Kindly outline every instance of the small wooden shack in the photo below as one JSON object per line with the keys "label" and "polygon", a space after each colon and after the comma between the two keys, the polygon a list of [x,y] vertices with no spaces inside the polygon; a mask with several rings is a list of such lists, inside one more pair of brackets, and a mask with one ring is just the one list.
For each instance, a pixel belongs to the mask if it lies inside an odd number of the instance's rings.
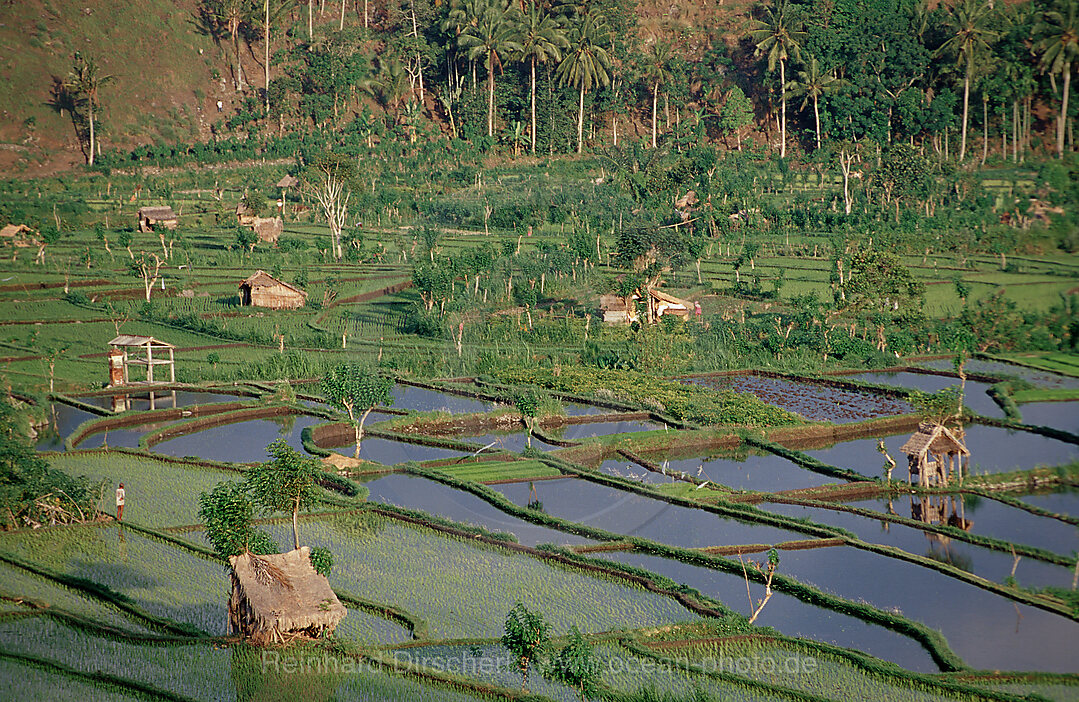
{"label": "small wooden shack", "polygon": [[293,286],[278,280],[261,270],[257,272],[239,284],[240,303],[244,306],[257,306],[275,309],[296,309],[304,306],[306,301],[307,293]]}
{"label": "small wooden shack", "polygon": [[148,232],[155,231],[158,226],[163,226],[169,229],[175,229],[178,225],[178,217],[170,206],[148,206],[140,208],[137,212],[140,232]]}
{"label": "small wooden shack", "polygon": [[612,294],[600,295],[600,308],[604,323],[622,323],[626,324],[631,323],[637,320],[637,313],[633,301],[638,297],[635,295],[631,298],[628,305],[626,300],[617,295]]}
{"label": "small wooden shack", "polygon": [[953,471],[960,480],[964,469],[962,458],[966,457],[968,468],[970,453],[963,441],[963,431],[958,429],[954,431],[940,424],[924,422],[919,425],[918,431],[899,449],[908,456],[908,480],[914,485],[916,475],[918,486],[948,485]]}
{"label": "small wooden shack", "polygon": [[243,554],[230,557],[232,590],[228,605],[229,633],[239,633],[256,645],[279,644],[298,637],[315,638],[331,633],[347,613],[324,576],[315,571],[310,561],[310,549],[305,546],[285,553],[268,555]]}
{"label": "small wooden shack", "polygon": [[260,240],[275,245],[284,230],[283,220],[279,217],[258,217],[241,202],[236,209],[238,225],[251,227]]}
{"label": "small wooden shack", "polygon": [[285,209],[288,189],[296,186],[299,184],[299,180],[294,176],[287,174],[276,183],[276,187],[281,189],[281,196],[278,205],[282,218],[285,213]]}
{"label": "small wooden shack", "polygon": [[146,370],[145,383],[155,383],[154,370],[155,366],[168,366],[169,374],[169,382],[175,382],[175,363],[174,358],[175,346],[148,336],[120,335],[109,342],[110,350],[108,354],[110,369],[110,387],[120,384],[127,385],[133,383],[129,371],[130,365],[145,366]]}

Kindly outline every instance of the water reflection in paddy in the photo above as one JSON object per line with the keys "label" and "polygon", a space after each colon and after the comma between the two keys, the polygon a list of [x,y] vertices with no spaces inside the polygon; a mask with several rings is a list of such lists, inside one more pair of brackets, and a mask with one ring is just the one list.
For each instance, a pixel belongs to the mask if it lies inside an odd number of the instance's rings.
{"label": "water reflection in paddy", "polygon": [[569,520],[613,532],[689,548],[757,543],[772,543],[809,538],[802,534],[774,527],[740,522],[698,509],[683,507],[576,478],[535,482],[536,495],[530,495],[530,484],[520,483],[490,486],[519,505],[526,505],[538,497],[547,513]]}
{"label": "water reflection in paddy", "polygon": [[[1079,388],[1079,378],[1071,377],[1059,374],[1007,363],[977,359],[968,359],[964,367],[967,373],[983,373],[1000,376],[1008,376],[1021,378],[1041,387],[1050,388]],[[920,362],[918,365],[923,367],[949,371],[953,370],[953,362],[948,359],[937,359],[939,360]]]}
{"label": "water reflection in paddy", "polygon": [[[159,409],[228,402],[254,402],[257,398],[245,395],[236,395],[220,393],[181,391],[175,391],[175,405],[172,391],[156,391],[154,401],[154,408]],[[140,392],[134,391],[129,393],[121,393],[106,395],[83,396],[77,399],[87,403],[110,410],[114,410],[114,399],[127,396],[127,409],[143,411],[151,409],[148,391]]]}
{"label": "water reflection in paddy", "polygon": [[529,546],[546,543],[575,545],[594,542],[589,539],[533,524],[506,514],[477,496],[468,493],[425,478],[404,474],[392,474],[363,483],[371,490],[369,500],[419,510],[460,522],[481,526],[492,531],[508,532],[516,535],[520,543]]}
{"label": "water reflection in paddy", "polygon": [[[807,604],[790,595],[776,591],[756,622],[762,626],[772,626],[784,634],[802,637],[857,649],[915,671],[936,672],[937,668],[927,652],[915,641],[883,627],[868,624],[855,617]],[[661,574],[719,600],[733,609],[747,615],[752,612],[748,602],[745,582],[742,576],[687,564],[676,560],[636,553],[609,552],[592,554],[601,558],[639,567]],[[762,598],[763,587],[755,582],[752,587],[753,597]]]}
{"label": "water reflection in paddy", "polygon": [[[864,382],[921,390],[927,392],[936,392],[949,387],[959,387],[961,382],[958,378],[909,372],[892,372],[890,373],[863,373],[841,376],[841,378]],[[968,380],[965,385],[964,404],[975,412],[989,417],[1004,418],[1003,411],[986,392],[991,385]]]}
{"label": "water reflection in paddy", "polygon": [[[993,550],[900,524],[885,522],[849,513],[823,508],[766,503],[760,506],[768,511],[796,518],[808,518],[815,522],[841,527],[853,532],[865,541],[898,547],[911,553],[953,565],[997,583],[1002,583],[1010,575],[1014,562],[1011,554]],[[1028,558],[1021,558],[1016,568],[1016,579],[1025,586],[1043,587],[1048,586],[1071,587],[1072,569]],[[977,510],[967,514],[959,502],[948,497],[933,497],[933,506],[942,506],[958,520],[961,512],[970,523]],[[917,514],[926,514],[925,505],[919,500]],[[903,516],[911,517],[911,511],[904,511]]]}
{"label": "water reflection in paddy", "polygon": [[98,416],[91,413],[62,403],[57,402],[50,404],[44,418],[49,421],[49,426],[40,428],[36,446],[39,451],[64,451],[64,441],[79,425],[88,420],[98,418]]}
{"label": "water reflection in paddy", "polygon": [[[362,440],[359,458],[387,465],[391,465],[411,461],[420,462],[468,455],[472,452],[465,452],[453,449],[442,448],[372,437],[367,437]],[[354,456],[354,443],[341,444],[335,449],[337,453],[350,457]]]}
{"label": "water reflection in paddy", "polygon": [[664,425],[655,422],[644,420],[626,420],[614,422],[593,422],[578,424],[570,424],[547,430],[547,432],[553,436],[567,441],[580,440],[592,437],[623,433],[663,429]]}
{"label": "water reflection in paddy", "polygon": [[291,447],[303,452],[301,437],[302,428],[326,422],[320,418],[303,415],[287,415],[279,417],[250,420],[217,426],[161,442],[152,447],[153,452],[175,456],[196,456],[206,459],[231,462],[259,462],[267,460],[266,447],[275,439],[284,438]]}
{"label": "water reflection in paddy", "polygon": [[1040,402],[1038,403],[1026,403],[1019,406],[1023,424],[1051,427],[1079,435],[1079,402]]}
{"label": "water reflection in paddy", "polygon": [[[1073,489],[1047,493],[1024,495],[1017,498],[1022,501],[1057,514],[1062,514],[1074,517],[1079,517],[1079,490]],[[1079,528],[1072,525],[1067,525],[1074,530],[1073,534],[1079,539]]]}
{"label": "water reflection in paddy", "polygon": [[446,393],[396,383],[392,390],[394,401],[392,408],[426,412],[439,411],[444,411],[452,413],[464,413],[487,412],[495,408],[496,404],[489,401]]}
{"label": "water reflection in paddy", "polygon": [[[1011,542],[1042,548],[1062,555],[1066,555],[1079,548],[1079,528],[1052,518],[1042,517],[995,500],[972,495],[963,495],[963,517],[970,522],[970,533],[983,535]],[[853,502],[849,506],[880,512],[886,512],[889,501],[887,497]],[[891,499],[892,508],[899,514],[909,517],[912,513],[912,496],[902,495]],[[1032,496],[1023,496],[1018,499],[1029,502]]]}
{"label": "water reflection in paddy", "polygon": [[[1032,468],[1039,465],[1059,465],[1079,458],[1079,446],[1029,432],[981,425],[967,425],[965,443],[971,454],[971,474],[993,473]],[[883,476],[884,457],[877,451],[877,439],[864,439],[840,443],[826,449],[806,450],[807,454],[829,464],[853,470],[869,476]],[[909,439],[910,434],[906,433],[883,438],[889,453],[899,465],[892,477],[906,478],[905,459],[899,448]]]}
{"label": "water reflection in paddy", "polygon": [[1079,672],[1079,661],[1074,654],[1074,646],[1079,640],[1079,624],[1062,616],[1023,605],[934,571],[887,557],[844,546],[802,551],[784,552],[781,556],[780,571],[827,591],[855,600],[863,600],[881,609],[898,608],[904,615],[942,631],[952,648],[974,668],[1006,670],[1043,670],[1057,672]]}
{"label": "water reflection in paddy", "polygon": [[672,460],[667,463],[669,470],[686,473],[698,481],[709,480],[735,489],[771,492],[814,487],[843,481],[808,470],[775,455],[749,455],[740,461],[741,457],[726,456]]}

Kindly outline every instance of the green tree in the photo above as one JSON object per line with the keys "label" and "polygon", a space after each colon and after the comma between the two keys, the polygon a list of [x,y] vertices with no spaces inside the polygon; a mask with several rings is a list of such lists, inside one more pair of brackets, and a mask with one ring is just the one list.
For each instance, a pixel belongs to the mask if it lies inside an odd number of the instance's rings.
{"label": "green tree", "polygon": [[938,54],[951,54],[955,56],[956,62],[965,64],[964,81],[963,110],[959,161],[963,161],[966,153],[970,87],[974,71],[975,62],[978,55],[991,49],[990,42],[996,38],[998,33],[990,28],[995,16],[992,0],[959,0],[949,11],[947,17],[947,27],[952,36],[938,49]]}
{"label": "green tree", "polygon": [[801,30],[801,20],[795,7],[788,4],[787,0],[777,0],[773,6],[763,8],[761,19],[753,19],[751,23],[750,36],[756,48],[755,52],[757,56],[766,55],[768,72],[774,71],[777,62],[780,69],[781,115],[781,157],[786,157],[786,77],[785,72],[786,62],[791,58],[800,59],[801,44],[805,37],[805,32]]}
{"label": "green tree", "polygon": [[504,632],[500,642],[514,657],[522,677],[522,690],[527,690],[527,681],[530,667],[541,660],[549,645],[548,626],[541,613],[528,610],[523,603],[518,602],[507,615],[504,626]]}
{"label": "green tree", "polygon": [[1068,114],[1069,94],[1072,70],[1079,57],[1079,2],[1075,0],[1058,0],[1054,7],[1044,13],[1034,30],[1037,41],[1035,49],[1040,55],[1040,62],[1043,69],[1049,71],[1051,75],[1061,75],[1063,79],[1063,88],[1060,115],[1057,122],[1057,149],[1059,158],[1063,158],[1064,144]]}
{"label": "green tree", "polygon": [[515,407],[521,414],[526,426],[527,432],[526,440],[529,447],[531,447],[531,437],[535,422],[536,415],[539,408],[539,397],[533,389],[529,388],[515,394],[513,399]]}
{"label": "green tree", "polygon": [[652,96],[652,117],[651,121],[652,133],[652,148],[657,148],[657,123],[658,97],[660,86],[665,84],[671,80],[672,76],[671,70],[672,48],[669,43],[657,40],[650,45],[641,72],[641,76],[648,86]]}
{"label": "green tree", "polygon": [[279,549],[269,536],[253,526],[254,508],[245,482],[225,481],[217,484],[210,492],[202,492],[199,496],[199,517],[204,525],[207,538],[221,557],[226,558],[244,553],[267,554],[277,553]]}
{"label": "green tree", "polygon": [[556,79],[563,85],[571,85],[579,89],[578,129],[577,154],[581,153],[583,149],[584,102],[586,93],[599,86],[609,85],[611,80],[611,61],[608,51],[603,45],[610,41],[610,29],[604,17],[590,10],[571,29],[569,36],[570,45],[555,72]]}
{"label": "green tree", "polygon": [[742,129],[753,123],[753,104],[739,86],[733,86],[727,93],[726,98],[719,112],[719,120],[720,128],[725,134],[734,134],[736,138],[737,150],[742,151]]}
{"label": "green tree", "polygon": [[317,480],[322,471],[316,461],[297,452],[284,439],[280,438],[270,444],[267,449],[271,461],[258,464],[247,471],[245,477],[253,502],[265,512],[291,511],[295,549],[300,547],[298,532],[298,515],[301,509],[309,509],[315,502]]}
{"label": "green tree", "polygon": [[463,30],[458,39],[459,45],[464,48],[469,59],[474,61],[481,58],[486,59],[488,100],[487,133],[489,137],[494,135],[495,125],[495,105],[494,98],[496,70],[501,70],[503,58],[509,54],[522,52],[523,48],[516,38],[518,12],[511,5],[511,0],[480,0],[472,9],[475,13],[474,20]]}
{"label": "green tree", "polygon": [[941,425],[962,415],[962,395],[959,387],[951,386],[934,393],[930,393],[918,390],[912,390],[908,398],[909,403],[914,406],[918,414],[927,421]]}
{"label": "green tree", "polygon": [[834,71],[826,71],[822,70],[816,56],[811,56],[802,69],[798,71],[795,78],[789,85],[792,96],[804,98],[799,109],[804,109],[811,99],[813,105],[816,137],[816,149],[821,149],[821,133],[819,107],[819,100],[821,96],[833,93],[843,86],[843,81],[834,75]]}
{"label": "green tree", "polygon": [[115,78],[110,75],[103,75],[94,58],[85,56],[78,52],[74,53],[74,66],[68,80],[75,93],[82,98],[81,103],[86,105],[88,110],[88,125],[89,145],[88,164],[93,166],[97,147],[95,133],[95,109],[99,101],[99,93],[101,88]]}
{"label": "green tree", "polygon": [[520,47],[519,59],[529,64],[530,72],[530,95],[531,153],[535,155],[537,130],[536,113],[536,65],[550,61],[561,61],[561,50],[569,45],[561,23],[538,2],[534,2],[522,16],[519,25],[516,40]]}
{"label": "green tree", "polygon": [[576,625],[572,625],[566,645],[553,656],[545,671],[545,677],[572,688],[576,689],[581,699],[592,699],[598,696],[599,688],[599,665],[592,647],[585,639]]}
{"label": "green tree", "polygon": [[321,389],[323,394],[331,404],[344,410],[347,414],[354,428],[356,445],[354,455],[358,459],[363,435],[363,425],[370,412],[378,405],[390,405],[394,402],[391,390],[394,384],[393,379],[381,377],[372,369],[353,363],[344,363],[332,368],[321,380]]}
{"label": "green tree", "polygon": [[848,304],[855,308],[872,309],[883,312],[896,309],[920,302],[925,295],[925,285],[914,276],[895,253],[870,249],[857,252],[851,257],[850,270],[844,289]]}

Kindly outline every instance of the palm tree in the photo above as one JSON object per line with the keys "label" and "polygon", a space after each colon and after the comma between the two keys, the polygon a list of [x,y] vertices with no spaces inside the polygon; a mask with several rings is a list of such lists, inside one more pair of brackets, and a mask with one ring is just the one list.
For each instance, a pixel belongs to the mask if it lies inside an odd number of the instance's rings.
{"label": "palm tree", "polygon": [[789,83],[792,96],[804,98],[799,110],[805,109],[809,101],[812,100],[814,111],[816,135],[816,149],[821,149],[821,134],[819,112],[819,98],[823,95],[833,93],[843,85],[844,81],[835,76],[833,71],[822,71],[817,58],[812,55],[803,68],[797,72],[796,78]]}
{"label": "palm tree", "polygon": [[964,160],[967,141],[970,83],[972,79],[976,55],[990,49],[990,41],[996,38],[998,33],[988,28],[995,15],[992,0],[961,0],[950,9],[948,16],[948,26],[953,35],[937,50],[938,55],[945,53],[954,53],[957,63],[966,62],[964,82],[963,111],[959,160]]}
{"label": "palm tree", "polygon": [[517,41],[521,47],[519,58],[529,63],[531,80],[530,85],[531,152],[534,156],[536,148],[536,63],[545,63],[549,60],[560,61],[562,57],[561,50],[569,45],[561,24],[554,16],[539,7],[539,3],[535,1],[521,19]]}
{"label": "palm tree", "polygon": [[82,97],[88,109],[89,149],[88,165],[93,165],[95,157],[95,115],[94,110],[98,100],[99,89],[114,78],[110,75],[102,75],[98,66],[95,61],[76,52],[74,56],[74,67],[68,81],[74,93]]}
{"label": "palm tree", "polygon": [[786,156],[786,124],[785,65],[787,60],[792,57],[800,61],[800,47],[807,33],[800,30],[801,23],[794,9],[789,6],[786,0],[776,0],[774,7],[764,7],[761,19],[753,19],[750,36],[756,47],[756,55],[767,55],[768,71],[773,71],[777,62],[780,68],[781,112],[781,158]]}
{"label": "palm tree", "polygon": [[235,69],[235,86],[237,91],[242,90],[245,84],[243,77],[239,49],[240,26],[249,23],[252,13],[252,3],[248,0],[213,0],[209,8],[214,18],[228,34],[232,42],[236,64]]}
{"label": "palm tree", "polygon": [[671,80],[672,75],[669,67],[672,54],[671,44],[665,42],[655,41],[652,45],[642,72],[642,76],[650,87],[652,94],[652,148],[657,148],[657,118],[658,90],[661,85]]}
{"label": "palm tree", "polygon": [[611,58],[602,44],[610,40],[610,31],[605,18],[593,12],[583,14],[579,24],[572,27],[569,39],[570,47],[554,73],[561,84],[576,86],[579,91],[578,136],[577,153],[581,154],[583,147],[584,95],[596,86],[604,86],[610,83]]}
{"label": "palm tree", "polygon": [[518,13],[515,9],[510,8],[510,0],[485,0],[475,4],[477,13],[475,24],[470,24],[459,37],[459,44],[466,49],[470,61],[486,56],[488,96],[488,136],[494,136],[495,115],[494,102],[495,71],[502,65],[502,56],[508,53],[521,51],[521,46],[514,38]]}
{"label": "palm tree", "polygon": [[1063,157],[1065,131],[1066,125],[1072,67],[1079,58],[1079,0],[1060,0],[1054,9],[1044,13],[1041,20],[1034,28],[1035,35],[1038,39],[1035,48],[1041,56],[1041,67],[1052,75],[1063,74],[1063,90],[1060,116],[1057,122],[1057,149],[1059,158]]}

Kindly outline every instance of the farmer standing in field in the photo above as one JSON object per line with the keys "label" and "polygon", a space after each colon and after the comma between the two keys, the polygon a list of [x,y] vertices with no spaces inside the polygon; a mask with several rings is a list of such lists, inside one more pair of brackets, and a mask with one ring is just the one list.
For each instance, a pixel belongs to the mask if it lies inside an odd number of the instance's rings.
{"label": "farmer standing in field", "polygon": [[123,483],[120,483],[116,491],[116,497],[117,521],[122,521],[122,517],[125,500],[125,491]]}

